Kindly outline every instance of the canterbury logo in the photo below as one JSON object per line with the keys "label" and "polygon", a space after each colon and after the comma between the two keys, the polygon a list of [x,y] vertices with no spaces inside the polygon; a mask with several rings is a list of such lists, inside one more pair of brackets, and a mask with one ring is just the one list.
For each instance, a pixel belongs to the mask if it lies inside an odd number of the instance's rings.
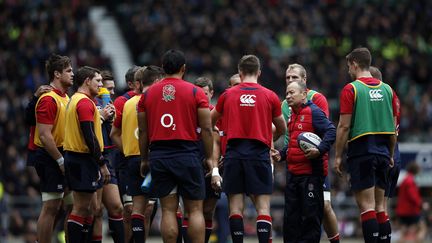
{"label": "canterbury logo", "polygon": [[240,106],[255,106],[255,101],[256,103],[255,99],[256,97],[255,95],[251,95],[245,94],[240,96],[240,102],[241,102]]}
{"label": "canterbury logo", "polygon": [[143,231],[143,228],[141,227],[133,227],[132,230],[134,232],[138,232]]}
{"label": "canterbury logo", "polygon": [[383,99],[383,95],[381,94],[382,90],[380,89],[373,89],[375,90],[370,90],[369,93],[371,102],[372,101],[382,101]]}

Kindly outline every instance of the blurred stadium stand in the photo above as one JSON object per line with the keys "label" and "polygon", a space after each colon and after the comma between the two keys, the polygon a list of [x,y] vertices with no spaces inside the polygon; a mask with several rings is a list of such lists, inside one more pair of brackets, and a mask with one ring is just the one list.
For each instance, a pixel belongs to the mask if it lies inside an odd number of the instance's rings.
{"label": "blurred stadium stand", "polygon": [[[297,62],[304,65],[308,72],[309,86],[328,96],[333,120],[337,124],[339,92],[348,79],[345,56],[352,48],[362,45],[371,49],[373,56],[373,64],[382,70],[385,81],[392,85],[398,93],[402,104],[402,113],[400,142],[427,143],[426,151],[432,151],[432,28],[432,2],[424,0],[413,1],[403,0],[367,1],[301,0],[254,0],[236,1],[224,0],[202,1],[197,0],[155,1],[83,1],[75,0],[68,3],[60,1],[0,1],[0,126],[0,181],[4,187],[0,207],[0,236],[8,233],[30,241],[34,238],[35,220],[39,212],[40,198],[38,191],[38,178],[33,169],[25,167],[28,130],[23,121],[24,108],[36,87],[47,82],[43,61],[53,52],[71,57],[75,69],[86,64],[103,69],[113,69],[112,61],[102,51],[103,38],[97,38],[95,29],[89,18],[89,12],[96,5],[106,6],[109,14],[115,17],[129,48],[134,63],[138,65],[159,64],[161,56],[167,49],[178,48],[185,52],[188,62],[187,79],[191,81],[200,75],[209,76],[215,83],[216,94],[220,94],[227,85],[227,79],[237,71],[237,62],[243,54],[254,53],[261,59],[263,71],[261,81],[263,85],[274,90],[283,98],[285,89],[284,75],[287,64]],[[348,189],[346,181],[333,177],[333,204],[339,219],[347,234],[358,235],[357,209]],[[276,176],[274,203],[276,218],[281,217],[277,209],[282,203],[284,177],[283,172],[284,166],[279,164]],[[427,184],[422,188],[425,197],[430,199],[431,184]],[[418,161],[428,167],[432,162],[430,156]],[[280,231],[280,226],[275,222],[274,227]],[[116,73],[116,77],[122,77],[123,73]]]}

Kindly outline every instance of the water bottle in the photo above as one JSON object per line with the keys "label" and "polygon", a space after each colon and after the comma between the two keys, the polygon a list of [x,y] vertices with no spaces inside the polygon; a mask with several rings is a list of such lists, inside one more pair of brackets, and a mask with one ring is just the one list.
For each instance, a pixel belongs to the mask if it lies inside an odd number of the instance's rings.
{"label": "water bottle", "polygon": [[141,190],[145,193],[149,193],[149,192],[151,185],[152,177],[150,172],[148,172],[145,177],[143,182],[141,186]]}
{"label": "water bottle", "polygon": [[102,101],[101,108],[105,108],[104,107],[111,102],[111,98],[110,93],[106,88],[102,87],[99,90],[98,96],[100,97]]}

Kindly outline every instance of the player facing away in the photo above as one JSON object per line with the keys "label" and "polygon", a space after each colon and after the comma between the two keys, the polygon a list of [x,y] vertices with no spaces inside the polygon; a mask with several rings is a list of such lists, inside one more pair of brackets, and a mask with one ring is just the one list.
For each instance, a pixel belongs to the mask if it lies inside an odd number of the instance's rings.
{"label": "player facing away", "polygon": [[[330,183],[329,176],[326,176],[324,184],[324,213],[322,223],[329,240],[332,243],[339,243],[339,238],[338,225],[336,216],[332,208],[331,201],[331,193],[330,191],[331,187]],[[288,86],[291,82],[296,81],[301,81],[307,85],[307,74],[306,69],[301,65],[296,63],[288,66],[286,73],[286,85]],[[329,117],[329,110],[328,103],[326,98],[323,94],[311,89],[307,89],[307,99],[312,101],[316,105]],[[291,110],[285,98],[282,103],[282,112],[284,116],[284,119],[288,122],[291,115]],[[288,143],[289,137],[288,131],[285,135],[285,145],[289,144]]]}
{"label": "player facing away", "polygon": [[[213,227],[213,216],[217,201],[220,197],[220,191],[214,190],[211,184],[211,176],[207,175],[205,178],[205,198],[203,202],[203,211],[205,222],[205,242],[208,243]],[[206,77],[200,77],[195,80],[194,84],[203,90],[205,94],[208,98],[210,112],[214,107],[210,102],[214,92],[212,80]],[[186,212],[183,220],[182,231],[184,242],[186,243],[190,242],[188,235],[187,237],[188,220]],[[204,149],[203,145],[200,140],[200,160],[204,162],[205,156]],[[213,140],[215,136],[219,134],[213,134]],[[200,133],[200,128],[198,128],[198,132]],[[218,159],[214,159],[214,161],[218,161]]]}
{"label": "player facing away", "polygon": [[[136,243],[144,242],[148,234],[153,208],[155,205],[155,200],[151,200],[148,204],[148,197],[142,192],[141,187],[143,179],[140,173],[140,158],[137,113],[137,105],[141,95],[136,95],[125,103],[123,110],[122,121],[122,129],[120,133],[121,137],[121,143],[117,144],[126,157],[128,170],[127,193],[132,196],[133,204],[132,213],[131,217],[133,238]],[[136,71],[134,80],[139,81],[143,92],[147,90],[150,85],[162,79],[164,75],[163,71],[160,67],[152,66],[142,67]],[[113,129],[118,129],[114,127]]]}
{"label": "player facing away", "polygon": [[383,211],[385,189],[387,185],[387,175],[389,168],[394,165],[394,151],[396,140],[395,117],[396,99],[390,86],[372,77],[369,69],[371,62],[371,56],[368,48],[356,48],[346,56],[350,76],[354,81],[344,87],[340,95],[340,117],[337,130],[335,162],[334,166],[337,173],[341,174],[342,153],[348,141],[347,162],[347,169],[350,176],[351,188],[361,213],[361,219],[364,239],[366,243],[378,241],[379,231],[379,226],[376,212]]}
{"label": "player facing away", "polygon": [[[306,83],[299,80],[291,82],[287,87],[286,94],[287,102],[291,109],[292,113],[288,123],[289,137],[288,148],[286,156],[287,166],[287,172],[285,194],[284,230],[284,242],[319,242],[321,231],[321,223],[323,216],[324,204],[323,185],[328,169],[328,152],[335,140],[336,134],[336,130],[332,122],[328,119],[326,115],[320,108],[307,98],[307,90]],[[297,139],[302,132],[311,132],[317,134],[322,140],[318,148],[312,148],[304,152],[298,144]]]}
{"label": "player facing away", "polygon": [[65,185],[64,176],[64,163],[63,150],[65,131],[65,116],[66,108],[69,98],[66,93],[68,88],[72,86],[74,75],[69,57],[52,54],[46,62],[46,68],[52,88],[52,90],[41,95],[37,101],[35,110],[36,120],[34,143],[37,147],[34,154],[35,166],[36,171],[40,179],[40,188],[42,195],[42,208],[38,219],[37,230],[38,242],[51,242],[56,216],[59,212],[64,194]]}
{"label": "player facing away", "polygon": [[181,79],[186,71],[186,61],[183,53],[177,50],[169,50],[164,55],[162,61],[162,67],[167,75],[164,79],[153,85],[142,95],[138,105],[138,116],[139,138],[141,157],[141,171],[144,176],[150,167],[152,178],[152,184],[150,190],[150,197],[160,198],[162,211],[161,234],[164,242],[172,243],[176,242],[178,228],[176,214],[179,201],[178,195],[182,196],[184,203],[185,209],[189,216],[189,223],[188,234],[192,243],[204,242],[204,221],[202,203],[205,196],[204,169],[199,158],[199,150],[197,128],[201,127],[201,138],[204,144],[207,166],[212,171],[212,185],[217,188],[221,180],[218,171],[211,158],[213,145],[212,131],[208,99],[200,88]]}
{"label": "player facing away", "polygon": [[[390,168],[388,175],[388,183],[385,189],[384,199],[382,208],[376,208],[378,224],[379,224],[379,237],[378,242],[391,242],[391,233],[392,231],[387,209],[388,199],[395,197],[396,188],[401,166],[401,158],[398,143],[396,143],[394,154],[394,166]],[[395,122],[396,126],[396,134],[398,137],[399,133],[400,116],[401,114],[400,103],[399,99],[394,90],[393,89],[394,101],[394,115],[396,118]],[[383,81],[382,75],[379,69],[375,67],[371,66],[370,69],[371,75],[376,79]]]}
{"label": "player facing away", "polygon": [[[124,207],[123,212],[123,218],[125,238],[125,242],[129,242],[132,238],[131,218],[132,208],[132,197],[128,195],[126,190],[128,177],[127,170],[127,163],[123,153],[116,149],[113,156],[113,162],[118,182],[118,185],[121,199]],[[110,136],[114,143],[121,143],[122,115],[125,102],[136,95],[141,93],[140,86],[139,82],[135,81],[134,78],[135,72],[140,68],[134,65],[134,66],[128,69],[125,75],[125,80],[129,89],[130,90],[122,95],[117,97],[114,101],[115,111],[116,113],[111,132]]]}
{"label": "player facing away", "polygon": [[[254,203],[258,215],[257,220],[257,231],[259,242],[269,242],[271,238],[271,225],[272,219],[270,215],[270,198],[273,188],[272,171],[270,159],[270,150],[272,142],[272,135],[275,140],[285,133],[286,125],[281,113],[281,109],[279,99],[275,93],[258,84],[258,78],[261,72],[259,59],[253,55],[246,55],[241,58],[238,65],[239,74],[242,83],[225,91],[219,98],[216,108],[212,112],[212,122],[214,126],[221,116],[231,123],[225,127],[228,143],[224,159],[223,190],[228,196],[229,200],[231,237],[234,243],[243,242],[244,227],[243,222],[244,194],[249,195]],[[272,134],[272,122],[276,128],[275,134]]]}
{"label": "player facing away", "polygon": [[92,200],[96,200],[96,190],[98,186],[98,181],[102,179],[105,185],[110,181],[110,174],[102,156],[103,146],[102,130],[100,114],[95,104],[94,99],[98,94],[99,89],[102,85],[102,78],[98,69],[86,66],[79,69],[75,76],[75,83],[78,88],[77,92],[72,96],[66,111],[66,121],[65,126],[66,130],[64,146],[65,152],[65,172],[68,184],[73,193],[74,202],[72,211],[68,219],[69,243],[80,243],[84,241],[88,238],[89,229],[93,223],[92,212],[90,208]]}

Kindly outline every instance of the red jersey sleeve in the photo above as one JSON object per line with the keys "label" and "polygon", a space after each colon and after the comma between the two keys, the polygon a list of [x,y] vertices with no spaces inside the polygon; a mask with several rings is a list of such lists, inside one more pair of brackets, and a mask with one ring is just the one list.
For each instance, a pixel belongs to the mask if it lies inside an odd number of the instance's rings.
{"label": "red jersey sleeve", "polygon": [[55,99],[50,96],[46,96],[42,98],[41,99],[36,108],[36,119],[37,123],[46,124],[53,125],[55,122],[57,111],[57,105]]}
{"label": "red jersey sleeve", "polygon": [[145,92],[142,96],[141,94],[140,100],[138,102],[137,107],[137,111],[140,112],[145,112],[145,106],[146,94]]}
{"label": "red jersey sleeve", "polygon": [[197,88],[197,91],[195,95],[195,98],[198,105],[198,108],[209,108],[209,103],[208,98],[205,94],[203,90],[201,88]]}
{"label": "red jersey sleeve", "polygon": [[116,112],[115,117],[115,121],[114,119],[113,125],[117,128],[121,128],[122,120],[122,114],[124,105],[126,102],[127,101],[125,97],[121,96],[117,98],[116,98],[113,104],[115,108]]}
{"label": "red jersey sleeve", "polygon": [[282,113],[281,108],[280,101],[276,94],[274,93],[272,93],[271,98],[272,107],[273,107],[272,111],[272,115],[273,117],[277,117],[281,115]]}
{"label": "red jersey sleeve", "polygon": [[328,102],[326,98],[323,94],[319,93],[317,93],[313,96],[312,101],[312,102],[320,108],[325,114],[328,119],[329,116],[329,111]]}
{"label": "red jersey sleeve", "polygon": [[225,92],[221,95],[220,96],[217,103],[216,108],[215,108],[218,113],[223,113],[223,110],[226,94]]}
{"label": "red jersey sleeve", "polygon": [[354,94],[353,87],[351,84],[347,84],[343,89],[341,92],[340,97],[340,114],[351,114],[353,113],[354,101]]}
{"label": "red jersey sleeve", "polygon": [[76,106],[78,118],[79,122],[83,122],[88,121],[94,122],[94,117],[95,107],[91,100],[87,99],[81,99],[77,104],[77,108]]}

